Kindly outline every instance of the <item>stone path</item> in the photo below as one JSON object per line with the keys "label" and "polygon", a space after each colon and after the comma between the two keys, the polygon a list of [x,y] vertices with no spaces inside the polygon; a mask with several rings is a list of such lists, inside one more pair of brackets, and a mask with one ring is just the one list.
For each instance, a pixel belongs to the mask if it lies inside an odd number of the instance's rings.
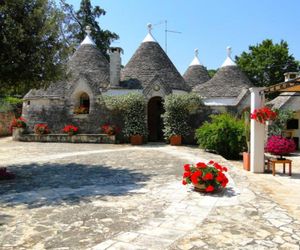
{"label": "stone path", "polygon": [[[27,143],[13,142],[6,138],[0,140],[0,166],[6,166],[18,175],[14,181],[0,182],[0,249],[128,249],[299,249],[300,241],[300,223],[281,206],[272,200],[268,194],[264,192],[248,179],[247,174],[229,163],[219,156],[203,152],[196,148],[159,145],[147,145],[140,147],[133,147],[126,145],[58,144]],[[181,184],[182,164],[214,159],[230,168],[229,173],[230,184],[225,191],[212,195],[200,194]]]}

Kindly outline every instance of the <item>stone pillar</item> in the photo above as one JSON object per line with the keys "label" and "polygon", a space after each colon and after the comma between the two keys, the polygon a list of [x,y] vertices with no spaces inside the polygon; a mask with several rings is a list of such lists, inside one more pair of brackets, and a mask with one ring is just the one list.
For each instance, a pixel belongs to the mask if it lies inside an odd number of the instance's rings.
{"label": "stone pillar", "polygon": [[[256,173],[260,173],[264,172],[264,147],[265,129],[265,125],[260,123],[253,119],[251,119],[250,142],[250,168],[251,172]],[[253,113],[255,109],[256,109],[260,108],[264,106],[264,96],[263,89],[265,88],[261,88],[253,87],[254,88],[250,88],[251,96],[251,113]]]}
{"label": "stone pillar", "polygon": [[118,47],[112,47],[109,49],[110,61],[110,87],[119,87],[121,68],[121,58],[120,54],[124,51],[120,48]]}

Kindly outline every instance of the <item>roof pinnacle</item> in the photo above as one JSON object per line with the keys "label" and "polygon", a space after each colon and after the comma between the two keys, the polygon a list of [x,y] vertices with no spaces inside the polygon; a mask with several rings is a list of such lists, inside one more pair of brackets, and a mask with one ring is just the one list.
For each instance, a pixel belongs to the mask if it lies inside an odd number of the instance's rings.
{"label": "roof pinnacle", "polygon": [[86,27],[85,31],[87,35],[86,35],[85,39],[81,42],[81,45],[87,44],[94,45],[96,44],[94,42],[90,35],[91,34],[91,30],[90,26],[86,26]]}
{"label": "roof pinnacle", "polygon": [[231,56],[232,52],[232,48],[229,46],[228,45],[226,49],[227,51],[227,57],[225,61],[224,62],[221,67],[230,66],[236,66],[236,63],[232,60]]}
{"label": "roof pinnacle", "polygon": [[147,35],[142,42],[156,42],[156,41],[152,35],[152,30],[153,28],[151,23],[148,23],[147,26],[148,30],[148,34]]}
{"label": "roof pinnacle", "polygon": [[194,53],[195,55],[193,60],[189,66],[200,65],[200,62],[198,57],[199,53],[199,51],[197,47],[194,51]]}

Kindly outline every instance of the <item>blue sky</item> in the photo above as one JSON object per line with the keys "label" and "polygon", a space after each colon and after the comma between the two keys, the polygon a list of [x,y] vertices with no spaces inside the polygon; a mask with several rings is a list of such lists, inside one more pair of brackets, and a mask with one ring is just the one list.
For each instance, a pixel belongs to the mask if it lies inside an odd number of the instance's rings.
{"label": "blue sky", "polygon": [[[125,50],[122,59],[122,64],[126,64],[147,34],[146,24],[151,22],[154,26],[152,34],[164,49],[165,45],[164,19],[168,21],[168,29],[182,32],[180,34],[168,33],[168,55],[181,73],[185,71],[193,58],[195,48],[199,48],[199,56],[201,63],[209,69],[216,69],[222,64],[226,57],[226,47],[230,45],[235,56],[248,49],[248,45],[255,45],[268,37],[277,43],[282,39],[288,42],[290,51],[296,59],[300,61],[300,19],[298,14],[300,7],[300,0],[226,0],[151,0],[92,0],[93,6],[97,5],[106,10],[107,14],[99,19],[100,27],[117,33],[121,38],[111,45],[121,47]],[[77,10],[81,0],[67,0],[67,2],[74,5]]]}

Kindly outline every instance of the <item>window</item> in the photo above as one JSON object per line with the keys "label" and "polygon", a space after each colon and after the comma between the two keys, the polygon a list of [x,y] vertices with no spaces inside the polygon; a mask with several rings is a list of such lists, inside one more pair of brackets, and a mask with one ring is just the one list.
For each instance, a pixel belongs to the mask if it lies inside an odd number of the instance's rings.
{"label": "window", "polygon": [[75,108],[74,113],[77,114],[88,114],[90,110],[90,99],[87,93],[83,93],[79,96],[79,100],[78,104],[80,104]]}

